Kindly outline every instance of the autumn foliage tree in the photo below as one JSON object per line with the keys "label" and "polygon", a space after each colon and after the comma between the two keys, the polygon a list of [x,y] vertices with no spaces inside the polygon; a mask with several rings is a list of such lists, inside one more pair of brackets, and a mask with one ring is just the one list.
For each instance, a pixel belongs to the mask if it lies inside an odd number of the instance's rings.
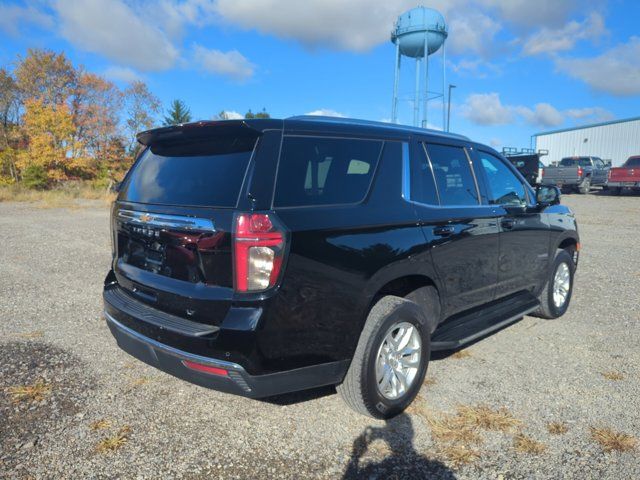
{"label": "autumn foliage tree", "polygon": [[14,70],[0,68],[0,184],[21,181],[26,185],[41,188],[51,186],[66,180],[80,180],[107,181],[120,179],[132,162],[136,151],[135,132],[156,126],[161,108],[160,101],[149,90],[144,82],[136,81],[123,91],[112,82],[96,74],[74,66],[64,53],[58,53],[47,50],[29,49],[25,57],[18,57]]}
{"label": "autumn foliage tree", "polygon": [[74,140],[75,129],[72,116],[66,104],[48,105],[41,99],[30,99],[25,102],[25,111],[23,117],[23,125],[24,131],[28,138],[28,147],[19,152],[16,165],[29,182],[38,187],[45,187],[54,182],[66,179],[68,175],[78,168],[76,161],[71,154],[77,146]]}

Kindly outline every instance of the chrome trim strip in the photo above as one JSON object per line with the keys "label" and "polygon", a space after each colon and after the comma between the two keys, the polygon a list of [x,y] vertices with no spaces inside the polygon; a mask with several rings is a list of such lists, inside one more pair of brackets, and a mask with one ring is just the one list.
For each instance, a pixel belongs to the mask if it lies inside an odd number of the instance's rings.
{"label": "chrome trim strip", "polygon": [[467,148],[468,147],[464,147],[464,152],[467,157],[470,169],[472,174],[476,189],[477,195],[478,204],[482,204],[482,198],[475,170],[472,159]]}
{"label": "chrome trim strip", "polygon": [[199,231],[216,232],[213,220],[200,218],[175,215],[161,214],[122,209],[117,211],[117,216],[119,220],[145,226],[165,228],[170,228],[189,231]]}
{"label": "chrome trim strip", "polygon": [[402,146],[403,166],[403,175],[402,179],[403,183],[403,189],[402,195],[405,200],[411,201],[410,180],[410,159],[409,146],[408,142],[403,142]]}
{"label": "chrome trim strip", "polygon": [[183,360],[187,360],[202,364],[239,372],[245,374],[244,368],[238,364],[234,363],[202,356],[189,353],[161,343],[137,332],[122,324],[118,321],[106,311],[102,311],[108,323],[112,324],[123,333],[153,348]]}

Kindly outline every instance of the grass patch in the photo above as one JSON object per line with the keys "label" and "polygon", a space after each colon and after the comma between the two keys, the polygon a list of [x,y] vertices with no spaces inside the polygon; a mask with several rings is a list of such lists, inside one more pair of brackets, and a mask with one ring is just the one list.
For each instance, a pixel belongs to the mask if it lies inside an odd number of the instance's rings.
{"label": "grass patch", "polygon": [[601,446],[605,452],[609,452],[613,451],[624,452],[635,450],[638,442],[636,438],[631,435],[613,430],[608,428],[596,428],[592,427],[590,430],[591,434],[591,438]]}
{"label": "grass patch", "polygon": [[39,190],[29,189],[19,184],[8,185],[0,186],[0,202],[9,202],[7,201],[36,203],[38,207],[45,208],[78,208],[77,199],[102,200],[109,205],[115,198],[116,194],[101,187],[99,188],[85,182],[69,182],[59,187],[49,190]]}
{"label": "grass patch", "polygon": [[515,427],[519,426],[521,422],[511,415],[509,411],[505,408],[493,409],[486,405],[482,405],[470,406],[460,405],[457,410],[457,415],[463,420],[465,424],[487,430],[501,431],[505,432],[510,430]]}
{"label": "grass patch", "polygon": [[620,381],[624,379],[624,375],[622,373],[615,371],[609,371],[605,372],[601,372],[601,375],[606,379],[612,381]]}
{"label": "grass patch", "polygon": [[437,441],[446,442],[452,442],[465,445],[482,443],[482,439],[478,433],[475,425],[471,425],[465,421],[466,420],[458,415],[447,414],[437,418],[430,416],[426,418],[428,424],[431,430],[432,435]]}
{"label": "grass patch", "polygon": [[9,387],[8,390],[14,404],[24,402],[38,402],[44,399],[48,395],[50,394],[52,388],[51,385],[40,379],[31,385]]}
{"label": "grass patch", "polygon": [[434,377],[426,376],[423,383],[426,386],[431,386],[436,384],[437,382],[435,378]]}
{"label": "grass patch", "polygon": [[564,434],[568,432],[568,427],[566,423],[562,422],[551,422],[547,424],[547,429],[550,434],[555,435],[559,435]]}
{"label": "grass patch", "polygon": [[41,330],[37,330],[35,331],[27,332],[19,334],[18,333],[18,337],[25,339],[31,339],[40,338],[44,336],[44,332]]}
{"label": "grass patch", "polygon": [[439,453],[455,467],[458,467],[475,462],[480,458],[480,453],[476,450],[468,447],[467,445],[456,444],[444,446],[439,449]]}
{"label": "grass patch", "polygon": [[151,379],[148,377],[140,377],[131,381],[131,386],[133,387],[137,387],[145,385],[151,382]]}
{"label": "grass patch", "polygon": [[106,453],[115,451],[119,449],[127,443],[132,429],[128,426],[124,426],[120,428],[116,434],[112,436],[103,438],[96,446],[96,451],[99,453]]}
{"label": "grass patch", "polygon": [[110,423],[112,422],[107,419],[101,419],[91,423],[90,426],[91,430],[96,431],[100,430],[104,430],[110,428],[112,424]]}
{"label": "grass patch", "polygon": [[517,452],[530,454],[537,455],[541,454],[545,452],[547,448],[544,444],[533,439],[523,434],[519,434],[514,437],[513,444],[514,448]]}
{"label": "grass patch", "polygon": [[465,350],[460,350],[456,352],[451,355],[451,358],[458,359],[463,359],[467,358],[472,357],[472,353],[467,349],[463,349]]}

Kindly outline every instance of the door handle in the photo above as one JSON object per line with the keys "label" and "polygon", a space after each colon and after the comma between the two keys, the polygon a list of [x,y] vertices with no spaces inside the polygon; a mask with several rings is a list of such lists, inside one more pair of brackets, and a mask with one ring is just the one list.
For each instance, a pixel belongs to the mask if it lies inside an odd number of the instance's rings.
{"label": "door handle", "polygon": [[434,235],[442,237],[446,237],[452,235],[455,231],[454,227],[449,225],[444,225],[446,226],[439,226],[434,228],[433,231]]}
{"label": "door handle", "polygon": [[501,224],[503,228],[509,230],[514,228],[515,224],[515,220],[510,218],[507,218],[502,220]]}

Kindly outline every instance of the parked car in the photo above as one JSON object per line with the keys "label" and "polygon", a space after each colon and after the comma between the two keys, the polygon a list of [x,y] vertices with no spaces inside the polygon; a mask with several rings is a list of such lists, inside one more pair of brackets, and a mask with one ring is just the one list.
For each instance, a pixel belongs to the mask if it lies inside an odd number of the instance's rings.
{"label": "parked car", "polygon": [[613,194],[619,194],[626,188],[633,190],[640,190],[640,156],[630,156],[627,160],[621,167],[611,168],[609,174],[608,187]]}
{"label": "parked car", "polygon": [[610,165],[606,163],[601,159],[597,157],[586,157],[573,157],[563,158],[557,166],[552,165],[545,167],[542,184],[547,185],[555,185],[562,189],[575,190],[582,194],[588,193],[592,186],[606,186],[607,182]]}
{"label": "parked car", "polygon": [[452,350],[530,314],[557,319],[569,306],[580,244],[574,214],[561,204],[556,186],[532,189],[512,165],[495,151],[461,136],[376,122],[296,116],[286,120],[209,121],[155,129],[137,135],[144,149],[125,178],[112,208],[113,263],[104,283],[105,318],[120,347],[140,360],[187,381],[229,393],[257,398],[334,384],[347,404],[359,412],[379,418],[390,418],[406,408],[421,388],[432,350]]}
{"label": "parked car", "polygon": [[528,182],[532,187],[541,184],[544,173],[544,165],[539,158],[544,154],[538,153],[532,153],[528,152],[524,153],[517,151],[513,153],[503,151],[503,154],[516,168]]}

